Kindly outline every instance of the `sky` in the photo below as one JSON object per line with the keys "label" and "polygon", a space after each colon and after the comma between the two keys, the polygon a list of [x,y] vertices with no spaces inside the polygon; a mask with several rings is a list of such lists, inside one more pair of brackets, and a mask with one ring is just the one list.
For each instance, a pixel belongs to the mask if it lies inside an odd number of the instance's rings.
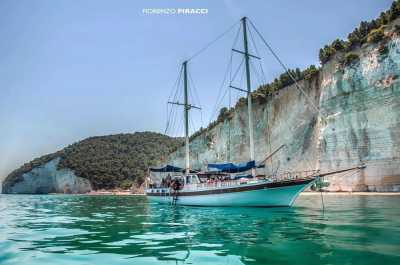
{"label": "sky", "polygon": [[[70,144],[91,136],[142,131],[154,131],[164,133],[167,119],[166,103],[177,78],[181,64],[245,16],[249,17],[283,61],[291,68],[304,68],[312,64],[318,65],[318,52],[321,47],[337,38],[344,38],[363,20],[371,20],[390,7],[391,0],[340,0],[332,1],[310,0],[254,0],[250,1],[230,0],[120,0],[116,1],[90,0],[75,1],[61,0],[0,0],[0,180],[14,169],[36,157],[59,150]],[[201,126],[205,127],[213,115],[217,97],[230,56],[238,25],[228,32],[214,44],[189,62],[188,69],[193,81],[189,84],[197,91],[196,103],[202,107],[202,112],[193,111],[191,132]],[[258,39],[251,52],[261,55],[266,80],[271,80],[283,71],[263,47]],[[208,8],[207,14],[166,15],[144,14],[142,10],[149,8]],[[176,136],[181,132],[177,126],[168,132]],[[255,77],[252,85],[256,86],[258,81]],[[232,100],[240,96],[234,95]],[[227,101],[226,97],[221,104]]]}

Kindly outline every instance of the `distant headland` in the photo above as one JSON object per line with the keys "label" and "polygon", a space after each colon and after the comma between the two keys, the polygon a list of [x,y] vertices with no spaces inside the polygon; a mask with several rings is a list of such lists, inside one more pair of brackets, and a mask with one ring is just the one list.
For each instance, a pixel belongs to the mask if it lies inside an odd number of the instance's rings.
{"label": "distant headland", "polygon": [[37,158],[10,173],[2,183],[2,193],[44,194],[53,193],[86,193],[95,190],[127,189],[140,187],[144,179],[148,166],[155,162],[161,157],[166,155],[180,144],[183,140],[152,132],[138,132],[130,134],[121,134],[91,137],[70,145],[60,151]]}

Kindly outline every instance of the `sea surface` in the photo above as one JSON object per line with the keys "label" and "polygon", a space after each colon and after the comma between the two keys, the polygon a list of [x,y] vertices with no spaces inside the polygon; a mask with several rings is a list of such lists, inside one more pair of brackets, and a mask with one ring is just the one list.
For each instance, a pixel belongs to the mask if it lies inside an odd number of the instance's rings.
{"label": "sea surface", "polygon": [[342,264],[400,264],[400,196],[341,196],[332,195],[324,196],[325,211],[322,211],[320,196],[309,195],[299,197],[293,208],[225,208],[191,207],[149,204],[144,196],[131,196],[15,195],[0,195],[0,264],[135,264]]}

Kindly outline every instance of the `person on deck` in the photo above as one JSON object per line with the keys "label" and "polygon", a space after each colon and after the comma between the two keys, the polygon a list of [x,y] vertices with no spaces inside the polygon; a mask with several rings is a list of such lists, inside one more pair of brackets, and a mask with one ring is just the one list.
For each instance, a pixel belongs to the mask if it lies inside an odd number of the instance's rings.
{"label": "person on deck", "polygon": [[168,174],[166,178],[166,186],[169,187],[171,186],[172,178],[170,174]]}

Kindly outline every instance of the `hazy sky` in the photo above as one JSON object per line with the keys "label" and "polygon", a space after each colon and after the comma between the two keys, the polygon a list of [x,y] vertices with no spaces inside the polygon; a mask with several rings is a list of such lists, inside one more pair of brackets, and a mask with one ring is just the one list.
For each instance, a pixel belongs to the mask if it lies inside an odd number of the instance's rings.
{"label": "hazy sky", "polygon": [[[303,68],[311,64],[318,64],[318,49],[336,38],[344,38],[363,20],[369,20],[378,16],[380,12],[388,9],[392,0],[340,0],[332,1],[310,0],[256,0],[250,1],[218,0],[181,0],[111,1],[91,0],[79,1],[57,0],[0,0],[0,127],[0,179],[21,164],[38,156],[58,150],[69,144],[90,136],[149,130],[163,132],[166,124],[166,101],[177,76],[179,64],[245,15],[252,20],[281,57],[289,66]],[[207,125],[224,72],[235,33],[232,31],[203,54],[191,61],[189,67],[203,107],[203,125]],[[187,8],[208,8],[208,15],[144,15],[142,8]],[[265,54],[264,69],[269,80],[283,71]],[[200,116],[195,113],[194,122],[200,127]]]}

